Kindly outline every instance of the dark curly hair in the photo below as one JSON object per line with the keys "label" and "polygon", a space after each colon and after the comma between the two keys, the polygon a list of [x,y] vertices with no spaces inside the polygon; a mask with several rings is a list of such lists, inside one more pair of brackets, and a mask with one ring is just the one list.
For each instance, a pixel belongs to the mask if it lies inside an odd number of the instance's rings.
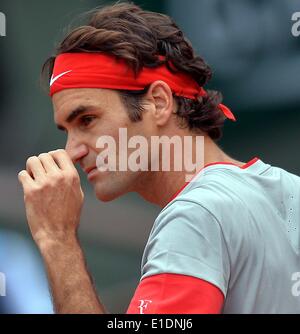
{"label": "dark curly hair", "polygon": [[[124,59],[137,75],[143,67],[156,67],[165,63],[172,72],[183,72],[191,76],[200,86],[204,86],[212,78],[212,71],[202,58],[196,55],[190,41],[186,38],[181,30],[171,18],[162,14],[143,10],[135,4],[125,2],[96,9],[89,13],[88,24],[79,27],[69,32],[57,48],[56,55],[47,59],[43,66],[42,77],[46,76],[48,81],[51,77],[56,56],[68,52],[105,52]],[[207,91],[207,96],[192,100],[174,95],[178,107],[177,114],[180,127],[187,127],[195,133],[205,132],[214,140],[221,139],[225,117],[218,107],[222,100],[221,93],[214,91]],[[119,91],[122,99],[128,110],[129,116],[132,121],[141,121],[143,110],[141,102],[144,95],[147,91],[147,86],[144,91],[133,92],[129,91]],[[164,60],[160,60],[158,55],[166,56]],[[172,67],[168,65],[171,61]]]}

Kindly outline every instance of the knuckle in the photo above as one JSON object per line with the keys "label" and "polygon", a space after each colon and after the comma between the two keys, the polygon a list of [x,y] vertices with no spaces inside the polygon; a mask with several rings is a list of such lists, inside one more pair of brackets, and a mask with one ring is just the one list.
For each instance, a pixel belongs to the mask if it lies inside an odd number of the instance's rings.
{"label": "knuckle", "polygon": [[56,184],[59,183],[63,182],[65,178],[64,179],[64,175],[60,172],[53,174],[52,179],[51,177],[52,182]]}
{"label": "knuckle", "polygon": [[25,176],[26,174],[25,175],[26,172],[27,171],[23,170],[18,173],[18,177],[21,178]]}
{"label": "knuckle", "polygon": [[[55,188],[56,184],[51,178],[46,178],[44,179],[39,181],[37,184],[35,188],[35,194],[39,195],[38,196],[46,194],[54,188]],[[58,182],[57,183],[58,185]]]}
{"label": "knuckle", "polygon": [[74,179],[74,176],[70,173],[66,173],[65,176],[66,174],[65,178],[67,182],[68,183],[72,183]]}
{"label": "knuckle", "polygon": [[31,156],[33,157],[29,157],[27,160],[27,163],[28,165],[33,163],[34,162],[38,159],[36,156]]}
{"label": "knuckle", "polygon": [[36,187],[32,187],[26,191],[24,195],[26,199],[31,199],[33,198],[39,193],[40,189],[38,186],[34,186]]}
{"label": "knuckle", "polygon": [[39,185],[39,189],[40,191],[45,190],[50,190],[48,189],[52,188],[53,184],[51,180],[52,179],[46,179]]}
{"label": "knuckle", "polygon": [[79,179],[79,175],[75,169],[73,171],[72,169],[69,173],[69,174],[71,178],[76,180]]}
{"label": "knuckle", "polygon": [[59,150],[54,151],[54,154],[58,155],[62,155],[65,154],[65,150],[61,149],[57,149]]}
{"label": "knuckle", "polygon": [[71,185],[80,183],[80,179],[78,173],[75,171],[65,171],[64,174],[66,182],[67,183]]}
{"label": "knuckle", "polygon": [[42,153],[37,157],[40,159],[47,158],[48,156],[48,154],[46,153]]}
{"label": "knuckle", "polygon": [[54,157],[57,155],[58,151],[57,150],[53,150],[53,151],[48,152],[48,154]]}
{"label": "knuckle", "polygon": [[80,179],[78,173],[76,171],[72,171],[71,173],[70,171],[70,177],[72,181],[73,182],[75,182],[76,183],[80,181]]}

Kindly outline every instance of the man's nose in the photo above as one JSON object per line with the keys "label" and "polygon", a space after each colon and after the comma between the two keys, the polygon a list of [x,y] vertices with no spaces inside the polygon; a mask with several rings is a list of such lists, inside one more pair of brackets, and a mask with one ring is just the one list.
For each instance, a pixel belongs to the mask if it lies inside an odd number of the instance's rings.
{"label": "man's nose", "polygon": [[83,144],[84,143],[79,143],[74,140],[68,140],[65,147],[66,152],[68,153],[70,157],[74,164],[78,162],[85,156],[88,154],[88,149],[87,145]]}

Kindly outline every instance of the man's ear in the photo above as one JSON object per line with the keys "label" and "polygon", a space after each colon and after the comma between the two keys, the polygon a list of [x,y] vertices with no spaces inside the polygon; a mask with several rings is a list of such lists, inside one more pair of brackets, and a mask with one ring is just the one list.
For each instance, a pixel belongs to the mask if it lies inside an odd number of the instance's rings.
{"label": "man's ear", "polygon": [[163,81],[154,81],[150,86],[146,95],[146,98],[151,105],[152,116],[158,126],[164,126],[168,122],[174,111],[174,103],[173,94],[171,89],[168,84]]}

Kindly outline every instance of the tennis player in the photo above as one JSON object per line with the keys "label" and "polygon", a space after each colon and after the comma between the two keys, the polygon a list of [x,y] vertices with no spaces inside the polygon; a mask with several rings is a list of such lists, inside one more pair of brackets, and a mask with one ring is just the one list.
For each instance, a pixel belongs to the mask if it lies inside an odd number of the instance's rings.
{"label": "tennis player", "polygon": [[[141,269],[141,279],[126,313],[300,313],[300,299],[295,292],[295,273],[300,272],[300,210],[300,178],[257,158],[242,162],[233,159],[217,146],[225,119],[235,120],[233,113],[223,104],[221,93],[204,89],[212,74],[210,67],[195,53],[191,44],[178,27],[168,16],[143,10],[134,4],[121,3],[96,10],[90,17],[89,23],[70,32],[59,45],[54,56],[46,61],[42,72],[48,74],[55,121],[59,129],[67,132],[66,148],[28,158],[25,170],[19,172],[19,179],[23,187],[28,223],[33,237],[44,259],[52,292],[56,313],[90,313],[101,314],[107,312],[96,292],[86,267],[84,255],[77,237],[81,210],[84,198],[75,164],[80,164],[94,188],[97,198],[102,201],[111,201],[129,192],[136,192],[148,201],[163,208],[155,221],[143,254]],[[191,137],[195,143],[198,136],[204,138],[204,164],[197,166],[197,173],[191,182],[186,182],[187,170],[177,171],[154,170],[143,168],[136,170],[122,170],[118,162],[116,170],[103,170],[105,159],[100,164],[98,157],[104,149],[97,144],[100,136],[107,136],[114,140],[116,157],[125,152],[119,145],[119,129],[126,129],[129,138],[143,137],[149,144],[152,137]],[[150,159],[162,163],[161,150],[153,152],[146,166],[150,166]],[[195,161],[198,150],[194,148],[190,153]]]}

